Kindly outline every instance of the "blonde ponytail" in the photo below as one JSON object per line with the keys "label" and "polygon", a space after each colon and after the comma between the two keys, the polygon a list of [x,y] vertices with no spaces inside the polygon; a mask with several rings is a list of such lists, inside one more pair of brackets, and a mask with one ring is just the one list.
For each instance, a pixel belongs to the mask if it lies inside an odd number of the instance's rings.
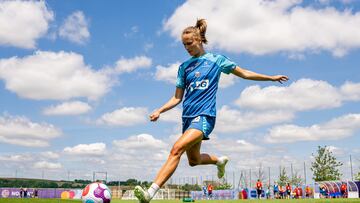
{"label": "blonde ponytail", "polygon": [[198,19],[195,26],[190,26],[184,29],[182,34],[189,34],[191,33],[196,35],[197,38],[198,36],[202,43],[207,44],[208,40],[206,38],[205,33],[206,35],[207,24],[205,20],[206,19]]}
{"label": "blonde ponytail", "polygon": [[207,44],[208,40],[206,38],[205,33],[206,35],[207,24],[205,20],[206,19],[198,19],[195,26],[196,27],[199,29],[199,33],[201,38],[201,41],[206,44]]}

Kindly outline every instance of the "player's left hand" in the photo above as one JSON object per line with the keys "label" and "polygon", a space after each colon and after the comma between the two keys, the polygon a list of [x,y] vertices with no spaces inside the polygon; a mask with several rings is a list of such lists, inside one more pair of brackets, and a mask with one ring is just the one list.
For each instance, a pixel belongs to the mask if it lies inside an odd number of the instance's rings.
{"label": "player's left hand", "polygon": [[284,81],[285,82],[289,80],[288,76],[282,75],[274,75],[276,76],[272,76],[272,81],[277,81],[281,83],[281,85]]}
{"label": "player's left hand", "polygon": [[160,116],[160,112],[156,110],[157,111],[154,111],[150,116],[149,115],[150,121],[154,122],[157,121],[157,120]]}

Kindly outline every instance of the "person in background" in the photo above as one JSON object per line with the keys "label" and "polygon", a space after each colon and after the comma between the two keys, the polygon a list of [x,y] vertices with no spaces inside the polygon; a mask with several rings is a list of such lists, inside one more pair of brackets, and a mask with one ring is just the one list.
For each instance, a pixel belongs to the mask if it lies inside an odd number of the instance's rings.
{"label": "person in background", "polygon": [[207,186],[205,185],[204,184],[202,188],[203,192],[203,199],[206,199],[208,194],[207,191]]}
{"label": "person in background", "polygon": [[306,198],[310,198],[310,197],[312,193],[311,188],[307,185],[305,189],[305,196]]}
{"label": "person in background", "polygon": [[208,198],[211,199],[212,197],[213,188],[212,184],[209,184],[207,188],[208,194]]}
{"label": "person in background", "polygon": [[275,180],[273,187],[273,191],[274,197],[275,199],[279,199],[279,186]]}
{"label": "person in background", "polygon": [[326,185],[320,185],[320,198],[328,198],[328,192],[325,186]]}
{"label": "person in background", "polygon": [[242,193],[243,199],[248,199],[248,194],[246,189],[244,188],[242,191]]}
{"label": "person in background", "polygon": [[295,198],[297,199],[301,199],[302,197],[302,188],[298,185],[294,190]]}
{"label": "person in background", "polygon": [[38,198],[38,189],[36,187],[33,192],[34,198]]}
{"label": "person in background", "polygon": [[262,181],[261,183],[260,179],[258,179],[256,184],[257,196],[258,199],[261,199],[262,189]]}
{"label": "person in background", "polygon": [[289,199],[291,198],[291,195],[292,189],[289,182],[288,184],[287,182],[286,189],[286,198]]}
{"label": "person in background", "polygon": [[283,199],[284,199],[285,194],[285,190],[284,186],[280,185],[279,187],[279,191],[280,197],[278,198]]}
{"label": "person in background", "polygon": [[22,187],[20,189],[20,198],[23,198],[24,191]]}
{"label": "person in background", "polygon": [[28,194],[27,188],[24,188],[24,198],[27,198]]}
{"label": "person in background", "polygon": [[266,197],[266,199],[270,199],[270,186],[268,186],[266,192],[265,191]]}
{"label": "person in background", "polygon": [[343,198],[347,198],[347,187],[346,183],[342,183],[340,190],[341,190],[341,197]]}

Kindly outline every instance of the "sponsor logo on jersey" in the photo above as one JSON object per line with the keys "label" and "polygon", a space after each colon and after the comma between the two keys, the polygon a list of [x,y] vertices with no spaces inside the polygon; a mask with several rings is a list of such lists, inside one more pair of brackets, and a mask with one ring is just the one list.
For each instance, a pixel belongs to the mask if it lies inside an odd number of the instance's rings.
{"label": "sponsor logo on jersey", "polygon": [[194,63],[196,64],[191,64],[190,66],[185,69],[185,73],[193,71],[199,64],[199,62]]}
{"label": "sponsor logo on jersey", "polygon": [[191,66],[185,69],[186,74],[187,72],[191,72],[195,67],[193,66]]}
{"label": "sponsor logo on jersey", "polygon": [[192,91],[196,89],[200,90],[204,90],[208,88],[209,84],[209,80],[207,79],[205,80],[198,81],[192,82],[190,83],[188,87],[190,92],[191,91]]}
{"label": "sponsor logo on jersey", "polygon": [[196,123],[200,121],[200,116],[195,117],[192,121],[192,123]]}

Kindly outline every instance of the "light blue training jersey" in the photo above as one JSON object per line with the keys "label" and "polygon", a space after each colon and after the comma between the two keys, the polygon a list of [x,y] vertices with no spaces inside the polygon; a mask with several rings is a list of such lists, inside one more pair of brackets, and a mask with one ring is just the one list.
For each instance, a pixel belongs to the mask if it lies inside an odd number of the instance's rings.
{"label": "light blue training jersey", "polygon": [[182,88],[186,90],[185,97],[183,104],[183,112],[182,117],[195,117],[201,115],[205,115],[209,116],[216,117],[216,93],[218,88],[218,84],[220,79],[221,72],[228,74],[236,67],[236,64],[223,55],[219,55],[211,53],[207,53],[199,57],[193,57],[181,64],[179,68],[178,73],[176,84],[177,87]]}

